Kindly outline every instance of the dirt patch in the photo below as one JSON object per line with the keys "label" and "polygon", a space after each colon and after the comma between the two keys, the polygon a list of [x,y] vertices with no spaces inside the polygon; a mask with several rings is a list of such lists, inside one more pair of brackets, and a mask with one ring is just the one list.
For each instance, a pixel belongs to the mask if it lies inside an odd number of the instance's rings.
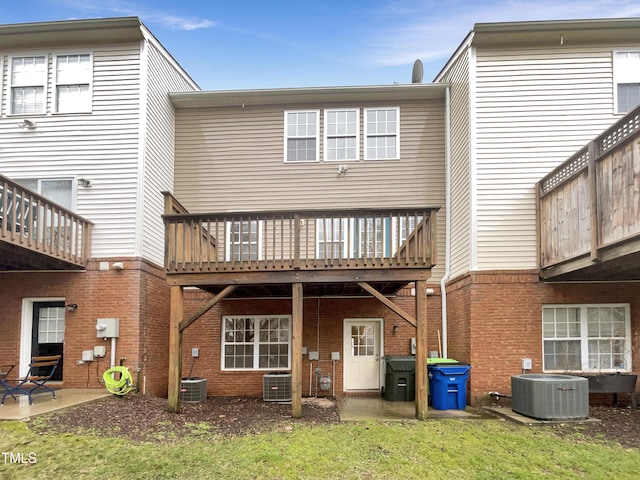
{"label": "dirt patch", "polygon": [[313,425],[339,423],[339,414],[335,400],[325,398],[303,399],[302,419],[291,418],[291,404],[264,401],[260,398],[246,397],[210,397],[199,403],[183,403],[180,415],[166,412],[167,400],[159,397],[130,394],[123,397],[109,397],[35,418],[31,423],[31,429],[43,433],[97,433],[103,436],[126,438],[138,441],[163,442],[188,437],[238,436],[263,432],[276,429],[290,429],[296,424]]}
{"label": "dirt patch", "polygon": [[[110,397],[97,401],[58,411],[48,415],[34,418],[29,424],[33,430],[42,433],[93,433],[103,436],[128,438],[136,441],[169,442],[184,438],[209,438],[250,435],[275,430],[288,431],[298,424],[311,425],[334,424],[340,421],[337,405],[334,398],[303,398],[302,419],[291,418],[291,404],[264,402],[261,398],[243,397],[211,397],[201,403],[183,404],[180,415],[166,412],[167,399],[131,394],[124,397]],[[553,430],[560,436],[578,434],[602,441],[616,442],[626,448],[640,449],[640,409],[632,409],[628,406],[591,406],[589,415],[601,421],[586,423],[567,423],[552,425]]]}

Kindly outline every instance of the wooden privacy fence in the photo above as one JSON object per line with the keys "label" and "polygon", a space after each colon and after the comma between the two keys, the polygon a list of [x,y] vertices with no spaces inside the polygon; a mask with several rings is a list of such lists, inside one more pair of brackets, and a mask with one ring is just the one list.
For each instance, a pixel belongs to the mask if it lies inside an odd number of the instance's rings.
{"label": "wooden privacy fence", "polygon": [[0,175],[0,241],[8,242],[26,249],[65,261],[78,266],[85,266],[87,258],[90,256],[91,234],[92,223],[78,215],[23,187],[5,177]]}
{"label": "wooden privacy fence", "polygon": [[640,107],[638,107],[541,180],[537,185],[538,203],[539,263],[543,269],[583,255],[591,255],[592,260],[598,260],[600,249],[624,242],[640,235]]}
{"label": "wooden privacy fence", "polygon": [[436,208],[331,210],[281,211],[192,214],[181,212],[169,199],[165,216],[165,266],[168,273],[257,270],[261,271],[372,268],[429,268],[435,263],[436,247]]}

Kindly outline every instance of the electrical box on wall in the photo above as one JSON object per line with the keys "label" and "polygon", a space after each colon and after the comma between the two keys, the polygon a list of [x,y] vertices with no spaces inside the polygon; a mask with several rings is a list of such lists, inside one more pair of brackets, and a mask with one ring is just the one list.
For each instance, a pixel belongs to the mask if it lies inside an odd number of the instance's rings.
{"label": "electrical box on wall", "polygon": [[87,350],[82,352],[82,361],[86,362],[88,361],[90,362],[94,360],[94,351],[92,350]]}
{"label": "electrical box on wall", "polygon": [[522,370],[531,370],[532,368],[532,359],[530,358],[523,358],[522,361]]}
{"label": "electrical box on wall", "polygon": [[96,325],[96,336],[99,338],[119,338],[119,318],[98,318]]}
{"label": "electrical box on wall", "polygon": [[410,349],[411,355],[415,355],[416,353],[416,338],[411,338],[410,341]]}
{"label": "electrical box on wall", "polygon": [[106,356],[106,347],[104,346],[94,346],[93,351],[94,357],[101,358]]}
{"label": "electrical box on wall", "polygon": [[317,351],[309,351],[308,354],[308,359],[311,361],[315,360],[319,360],[319,352]]}

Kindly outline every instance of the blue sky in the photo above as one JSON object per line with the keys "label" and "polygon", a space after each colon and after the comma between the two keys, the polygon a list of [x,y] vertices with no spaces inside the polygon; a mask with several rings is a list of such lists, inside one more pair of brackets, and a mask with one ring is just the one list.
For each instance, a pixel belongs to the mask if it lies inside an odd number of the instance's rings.
{"label": "blue sky", "polygon": [[15,23],[138,15],[142,21],[204,90],[323,86],[379,85],[410,82],[412,66],[416,58],[424,62],[424,82],[431,81],[475,23],[538,20],[580,19],[622,17],[640,17],[640,2],[636,0],[483,0],[324,0],[320,1],[288,0],[236,0],[34,0],[23,3],[4,0],[0,14],[0,23]]}

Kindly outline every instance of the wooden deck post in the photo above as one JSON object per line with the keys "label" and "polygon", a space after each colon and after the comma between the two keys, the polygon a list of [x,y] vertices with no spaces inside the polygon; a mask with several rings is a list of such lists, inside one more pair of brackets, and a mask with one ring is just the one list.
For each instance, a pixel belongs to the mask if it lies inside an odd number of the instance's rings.
{"label": "wooden deck post", "polygon": [[183,315],[183,286],[171,286],[170,295],[170,322],[169,345],[168,397],[168,405],[167,410],[172,413],[180,413],[180,408],[181,371],[182,365],[182,332],[180,329],[180,325]]}
{"label": "wooden deck post", "polygon": [[302,415],[302,343],[303,321],[303,283],[294,283],[292,286],[292,361],[291,369],[292,377],[292,418],[300,418]]}
{"label": "wooden deck post", "polygon": [[415,284],[416,319],[417,325],[416,348],[415,385],[415,397],[416,419],[421,420],[426,420],[428,415],[428,398],[427,353],[428,349],[427,340],[427,305],[426,280],[417,280]]}

